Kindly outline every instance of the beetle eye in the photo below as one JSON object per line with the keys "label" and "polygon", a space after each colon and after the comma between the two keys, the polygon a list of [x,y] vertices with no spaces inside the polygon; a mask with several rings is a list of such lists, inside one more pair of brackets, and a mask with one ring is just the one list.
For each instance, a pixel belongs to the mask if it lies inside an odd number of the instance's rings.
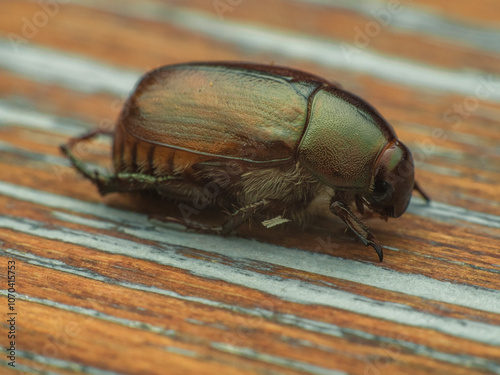
{"label": "beetle eye", "polygon": [[378,203],[384,202],[388,202],[392,200],[393,190],[392,186],[386,181],[384,180],[377,180],[379,181],[375,181],[374,188],[373,192],[372,192],[371,196],[374,201]]}

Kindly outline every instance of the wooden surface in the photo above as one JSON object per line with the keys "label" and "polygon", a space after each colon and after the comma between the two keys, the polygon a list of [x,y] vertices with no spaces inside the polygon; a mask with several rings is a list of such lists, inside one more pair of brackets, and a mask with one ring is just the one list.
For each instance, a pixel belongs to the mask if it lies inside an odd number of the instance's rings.
{"label": "wooden surface", "polygon": [[[1,295],[0,374],[61,374],[500,374],[500,3],[496,1],[403,1],[396,10],[383,1],[257,0],[173,1],[91,0],[55,2],[0,1],[0,215]],[[416,196],[404,217],[385,222],[375,218],[366,221],[386,249],[384,263],[379,263],[373,250],[363,246],[319,203],[315,224],[305,232],[264,229],[256,225],[242,228],[238,237],[222,238],[186,232],[149,219],[149,214],[176,214],[176,207],[133,196],[100,197],[92,185],[74,172],[58,151],[58,145],[90,128],[112,126],[122,103],[142,73],[159,65],[200,60],[240,60],[293,66],[325,77],[368,100],[392,123],[400,138],[411,148],[417,165],[417,178],[434,200],[428,207]],[[9,346],[7,262],[15,260],[16,368],[9,367],[5,351]],[[81,155],[94,164],[109,165],[109,144],[103,140],[78,150]]]}

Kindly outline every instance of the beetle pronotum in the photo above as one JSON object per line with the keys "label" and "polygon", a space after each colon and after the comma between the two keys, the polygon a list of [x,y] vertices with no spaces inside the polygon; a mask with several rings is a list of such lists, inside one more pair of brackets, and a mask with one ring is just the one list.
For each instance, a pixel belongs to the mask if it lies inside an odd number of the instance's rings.
{"label": "beetle pronotum", "polygon": [[[243,63],[210,62],[163,66],[144,75],[125,105],[114,131],[113,153],[114,175],[102,176],[92,171],[69,151],[75,143],[89,139],[102,132],[96,131],[72,140],[61,148],[78,171],[98,186],[100,193],[154,190],[163,196],[183,201],[206,198],[202,188],[214,180],[222,190],[209,201],[212,206],[238,207],[221,227],[193,226],[204,231],[227,234],[254,215],[264,214],[280,223],[289,219],[296,222],[303,221],[312,199],[325,191],[331,194],[330,209],[367,245],[372,245],[382,261],[382,248],[369,229],[351,212],[352,202],[363,215],[365,206],[384,217],[398,217],[404,213],[409,203],[413,188],[429,199],[414,181],[414,167],[411,152],[397,137],[393,129],[374,108],[360,98],[315,75],[283,67]],[[227,180],[229,166],[237,169]]]}

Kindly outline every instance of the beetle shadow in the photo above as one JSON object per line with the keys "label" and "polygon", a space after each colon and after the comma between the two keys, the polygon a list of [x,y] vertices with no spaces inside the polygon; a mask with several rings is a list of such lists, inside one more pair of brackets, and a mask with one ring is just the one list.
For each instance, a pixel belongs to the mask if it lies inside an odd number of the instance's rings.
{"label": "beetle shadow", "polygon": [[[204,235],[232,238],[237,237],[254,240],[287,248],[293,248],[321,254],[353,260],[375,262],[377,256],[366,247],[349,231],[341,220],[331,214],[328,208],[328,198],[318,198],[311,206],[312,221],[302,229],[291,223],[287,223],[270,228],[266,228],[257,218],[253,218],[239,227],[226,237],[216,234],[206,234]],[[128,210],[147,215],[149,219],[154,225],[176,230],[180,232],[193,233],[198,231],[187,228],[183,223],[183,217],[178,202],[162,198],[157,194],[150,192],[146,193],[129,193],[111,194],[105,197],[106,204],[116,208]],[[219,226],[227,219],[227,215],[218,208],[207,207],[191,218],[195,222],[205,226]],[[366,219],[375,218],[369,222],[376,230],[383,228],[384,222],[376,218],[369,210],[362,218]]]}

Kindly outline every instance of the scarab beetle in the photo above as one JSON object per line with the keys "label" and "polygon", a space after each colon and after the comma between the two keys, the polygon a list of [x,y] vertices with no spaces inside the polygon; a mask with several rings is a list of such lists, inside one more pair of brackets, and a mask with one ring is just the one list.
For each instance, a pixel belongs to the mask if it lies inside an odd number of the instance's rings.
{"label": "scarab beetle", "polygon": [[[226,234],[253,216],[275,220],[274,225],[287,221],[304,222],[312,199],[324,192],[331,194],[330,211],[344,221],[366,246],[371,245],[383,260],[382,248],[369,229],[352,213],[350,205],[354,203],[360,213],[367,207],[385,219],[402,215],[408,206],[414,188],[428,200],[427,196],[414,181],[414,167],[411,152],[397,137],[393,129],[373,107],[357,96],[318,76],[284,67],[245,63],[207,62],[165,66],[145,74],[126,103],[114,129],[113,153],[114,175],[102,176],[92,171],[71,153],[71,145],[104,132],[98,130],[73,140],[61,147],[78,171],[97,185],[102,195],[112,192],[155,191],[163,196],[199,206],[207,205],[224,207],[233,211],[221,227],[207,227],[190,223],[199,230]],[[271,227],[272,220],[263,222]]]}

